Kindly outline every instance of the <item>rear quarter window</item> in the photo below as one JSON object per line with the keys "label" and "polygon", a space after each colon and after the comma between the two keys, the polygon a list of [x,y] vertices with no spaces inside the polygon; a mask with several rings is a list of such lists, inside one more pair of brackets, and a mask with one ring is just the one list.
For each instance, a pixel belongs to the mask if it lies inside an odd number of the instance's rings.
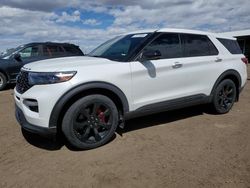
{"label": "rear quarter window", "polygon": [[225,39],[221,38],[217,38],[223,45],[231,54],[242,54],[242,51],[237,41],[238,40]]}
{"label": "rear quarter window", "polygon": [[65,51],[68,55],[83,55],[82,51],[77,47],[69,46],[63,46],[63,47]]}

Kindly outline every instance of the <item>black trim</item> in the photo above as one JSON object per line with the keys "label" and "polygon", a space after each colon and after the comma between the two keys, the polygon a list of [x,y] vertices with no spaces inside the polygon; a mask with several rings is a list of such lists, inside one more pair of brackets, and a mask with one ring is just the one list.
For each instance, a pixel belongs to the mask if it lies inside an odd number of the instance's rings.
{"label": "black trim", "polygon": [[92,89],[104,89],[109,91],[113,93],[118,96],[122,103],[123,111],[125,113],[129,111],[129,105],[126,97],[124,93],[117,87],[116,86],[109,83],[103,82],[88,82],[90,83],[85,83],[81,85],[75,86],[77,87],[72,88],[67,92],[59,99],[54,107],[50,116],[49,127],[56,127],[60,116],[60,114],[67,102],[73,98],[75,96],[88,90],[88,91]]}
{"label": "black trim", "polygon": [[159,32],[155,31],[140,47],[141,48],[138,48],[134,53],[132,57],[131,55],[130,62],[136,61],[140,61],[140,56],[144,49],[150,44],[157,38],[162,34],[164,34],[164,32]]}
{"label": "black trim", "polygon": [[239,93],[241,93],[242,92],[245,86],[241,87],[240,86]]}
{"label": "black trim", "polygon": [[158,34],[156,30],[155,32],[151,33],[149,33],[150,35],[135,49],[131,54],[129,58],[128,56],[128,61],[126,62],[132,62],[138,59],[138,57],[146,46],[150,43],[158,36],[159,36],[159,32]]}
{"label": "black trim", "polygon": [[238,82],[239,86],[238,84],[237,93],[237,99],[238,101],[240,90],[241,92],[241,86],[242,82],[240,74],[235,70],[231,69],[229,70],[228,70],[222,73],[216,81],[214,85],[212,90],[211,91],[210,95],[213,96],[214,93],[216,88],[220,82],[226,78],[231,76],[235,76],[237,78]]}
{"label": "black trim", "polygon": [[57,132],[57,131],[56,127],[51,128],[47,128],[34,125],[30,124],[26,119],[21,109],[16,105],[15,108],[16,109],[15,112],[16,119],[20,125],[21,127],[30,132],[38,134],[44,136],[55,136]]}
{"label": "black trim", "polygon": [[13,83],[14,85],[16,83],[16,79],[12,79],[8,81],[9,84]]}
{"label": "black trim", "polygon": [[152,104],[141,107],[134,111],[129,112],[124,115],[124,118],[127,119],[131,119],[133,118],[151,114],[167,111],[171,110],[178,109],[191,106],[202,104],[209,103],[210,99],[210,96],[207,96],[203,94],[196,94],[198,95],[194,95],[180,98],[166,101]]}
{"label": "black trim", "polygon": [[[167,34],[174,34],[178,35],[180,47],[182,52],[182,56],[178,58],[198,57],[209,56],[214,56],[219,54],[219,52],[217,48],[213,42],[211,40],[208,35],[204,34],[192,34],[188,33],[172,32],[159,32],[155,31],[134,53],[130,58],[129,61],[140,61],[140,56],[144,49],[149,45],[155,40],[162,35]],[[206,37],[211,43],[215,49],[217,53],[215,54],[204,55],[194,56],[185,56],[184,48],[185,42],[184,35],[193,35]],[[170,58],[159,58],[162,59],[172,59]]]}

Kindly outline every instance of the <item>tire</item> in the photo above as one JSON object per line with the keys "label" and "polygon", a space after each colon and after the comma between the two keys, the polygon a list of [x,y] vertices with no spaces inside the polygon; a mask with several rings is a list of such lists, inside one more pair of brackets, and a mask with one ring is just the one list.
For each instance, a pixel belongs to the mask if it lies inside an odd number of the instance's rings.
{"label": "tire", "polygon": [[218,114],[224,114],[229,112],[233,105],[236,99],[237,93],[236,87],[235,83],[231,80],[229,79],[225,79],[219,83],[215,90],[212,103],[213,110]]}
{"label": "tire", "polygon": [[118,123],[118,111],[116,106],[112,100],[105,96],[101,95],[90,95],[76,101],[72,106],[70,106],[65,115],[63,119],[62,126],[62,131],[70,144],[75,147],[79,149],[92,149],[103,145],[107,143],[114,136]]}
{"label": "tire", "polygon": [[2,73],[0,71],[0,91],[1,91],[5,88],[7,84],[7,80],[6,76]]}

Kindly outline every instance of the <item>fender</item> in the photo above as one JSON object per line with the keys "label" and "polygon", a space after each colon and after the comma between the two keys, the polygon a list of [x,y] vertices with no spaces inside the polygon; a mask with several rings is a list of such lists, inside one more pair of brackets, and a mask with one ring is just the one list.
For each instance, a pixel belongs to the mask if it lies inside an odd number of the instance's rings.
{"label": "fender", "polygon": [[228,70],[222,73],[216,81],[210,94],[212,100],[214,92],[219,83],[224,79],[227,78],[233,77],[237,79],[238,80],[234,80],[232,81],[237,81],[238,86],[238,88],[236,84],[237,89],[236,87],[237,91],[237,100],[238,100],[240,88],[241,88],[241,84],[242,82],[241,77],[238,71],[232,69]]}
{"label": "fender", "polygon": [[8,84],[10,81],[9,73],[8,75],[7,73],[4,69],[0,69],[0,72],[6,76],[7,82]]}
{"label": "fender", "polygon": [[115,94],[120,100],[122,104],[123,112],[125,113],[129,111],[129,105],[126,97],[124,93],[116,86],[112,84],[104,82],[89,82],[73,87],[75,88],[72,88],[61,97],[60,98],[56,103],[54,107],[50,116],[49,125],[49,127],[56,127],[62,111],[65,106],[73,97],[78,95],[87,91],[91,91],[93,89],[97,90],[100,89],[104,89],[107,91],[112,92],[112,94]]}

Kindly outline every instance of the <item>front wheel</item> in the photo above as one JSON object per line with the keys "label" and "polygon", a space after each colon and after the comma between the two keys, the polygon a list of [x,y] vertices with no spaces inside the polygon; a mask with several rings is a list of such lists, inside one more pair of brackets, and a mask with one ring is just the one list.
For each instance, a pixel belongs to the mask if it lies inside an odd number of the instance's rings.
{"label": "front wheel", "polygon": [[107,97],[102,95],[89,95],[75,102],[68,110],[65,115],[63,119],[62,126],[62,130],[65,136],[70,143],[72,145],[77,148],[82,149],[92,149],[98,147],[107,143],[111,139],[114,134],[118,124],[118,111],[113,101]]}
{"label": "front wheel", "polygon": [[214,111],[219,114],[224,114],[230,111],[236,99],[237,93],[235,84],[232,80],[228,79],[226,79],[219,83],[215,90],[213,99],[212,104]]}

